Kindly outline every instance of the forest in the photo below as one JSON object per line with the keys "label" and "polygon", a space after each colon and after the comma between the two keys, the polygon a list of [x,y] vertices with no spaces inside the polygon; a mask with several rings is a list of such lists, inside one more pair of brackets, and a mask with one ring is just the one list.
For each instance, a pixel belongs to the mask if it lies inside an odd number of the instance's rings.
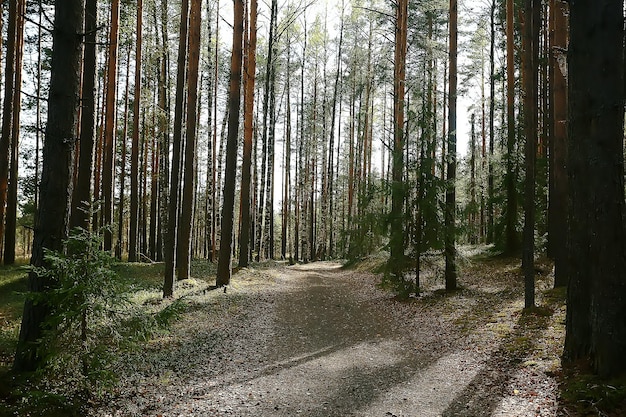
{"label": "forest", "polygon": [[[0,305],[0,382],[0,414],[17,415],[58,407],[58,415],[164,415],[195,412],[199,415],[503,415],[622,415],[626,410],[626,246],[624,167],[625,30],[623,1],[505,0],[232,0],[0,0]],[[269,386],[306,388],[312,399],[324,396],[287,371],[316,362],[322,367],[359,370],[352,392],[338,390],[330,400],[286,406],[280,396],[259,399],[257,412],[219,398],[189,382],[203,374],[235,396],[244,370]],[[146,395],[144,408],[121,387],[144,386],[121,371],[143,366],[123,361],[170,351],[169,344],[204,350],[186,354],[187,365],[151,363],[160,385],[165,377],[198,404],[172,402],[175,394]],[[459,384],[446,400],[419,396],[437,388],[437,366]],[[527,389],[525,410],[515,375],[533,368],[544,385]],[[215,365],[209,360],[242,345],[240,367]],[[248,349],[256,346],[276,361],[267,366]],[[439,358],[430,357],[438,344],[455,347]],[[479,338],[473,353],[458,356],[473,337]],[[403,343],[427,346],[408,357]],[[185,342],[192,325],[198,325],[198,340]],[[494,395],[481,391],[486,382],[503,390]],[[399,360],[384,359],[384,341]],[[373,373],[377,366],[390,372],[389,380]],[[359,361],[368,354],[373,358],[370,369]],[[389,387],[385,394],[375,393],[374,384]],[[407,383],[420,391],[400,394]],[[431,322],[442,319],[440,335]],[[278,337],[286,343],[270,350]]]}

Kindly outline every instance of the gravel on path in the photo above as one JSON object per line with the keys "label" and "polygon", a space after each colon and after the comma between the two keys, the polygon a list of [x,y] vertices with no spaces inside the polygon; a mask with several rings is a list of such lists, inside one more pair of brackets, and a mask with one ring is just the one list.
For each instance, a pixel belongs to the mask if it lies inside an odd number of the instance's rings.
{"label": "gravel on path", "polygon": [[[551,372],[555,354],[548,348],[542,360],[528,363],[525,349],[537,350],[528,340],[528,333],[521,334],[519,292],[496,279],[491,285],[468,285],[466,289],[450,296],[435,291],[419,300],[399,302],[377,287],[378,277],[372,274],[345,270],[335,263],[319,262],[260,271],[244,270],[233,277],[234,285],[225,293],[202,294],[192,299],[189,311],[172,329],[170,333],[149,343],[141,354],[126,359],[120,370],[120,385],[116,395],[105,406],[93,411],[92,415],[117,416],[406,416],[422,417],[437,416],[558,416],[558,386]],[[535,329],[537,338],[549,329]],[[519,338],[526,344],[518,349]]]}

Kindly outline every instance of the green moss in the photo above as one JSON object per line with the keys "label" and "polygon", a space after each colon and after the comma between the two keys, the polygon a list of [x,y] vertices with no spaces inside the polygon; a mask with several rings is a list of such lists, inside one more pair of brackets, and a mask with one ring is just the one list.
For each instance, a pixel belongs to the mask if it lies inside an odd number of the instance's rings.
{"label": "green moss", "polygon": [[587,374],[579,374],[572,370],[570,370],[561,388],[561,394],[568,410],[572,411],[577,415],[585,415],[592,414],[613,416],[622,415],[626,410],[626,375],[620,378],[608,380],[603,380],[596,376]]}

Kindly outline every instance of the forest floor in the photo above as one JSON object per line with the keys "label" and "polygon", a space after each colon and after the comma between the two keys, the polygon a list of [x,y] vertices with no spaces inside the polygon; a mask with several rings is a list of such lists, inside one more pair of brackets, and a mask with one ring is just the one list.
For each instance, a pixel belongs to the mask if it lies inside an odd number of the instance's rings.
{"label": "forest floor", "polygon": [[[372,273],[386,261],[383,254],[363,260],[349,268],[328,261],[289,266],[284,263],[263,263],[238,271],[226,291],[214,289],[214,265],[196,262],[190,279],[178,283],[177,295],[186,308],[166,332],[160,332],[132,349],[120,351],[111,366],[118,383],[100,395],[78,396],[70,408],[61,407],[56,415],[123,416],[302,416],[441,417],[588,416],[625,416],[626,383],[601,382],[562,369],[560,357],[564,340],[565,290],[552,290],[552,265],[545,260],[537,264],[537,309],[523,310],[523,281],[518,259],[489,256],[480,248],[468,248],[460,254],[459,290],[448,294],[443,290],[443,262],[439,256],[425,257],[421,297],[401,300],[380,286],[381,274]],[[0,415],[52,415],[44,402],[29,409],[28,398],[3,393],[2,375],[8,375],[17,335],[25,281],[19,268],[0,272]],[[132,303],[154,312],[172,303],[161,299],[162,264],[121,264],[116,267],[118,274],[139,283],[141,289],[132,295]],[[60,391],[72,381],[51,381]]]}
{"label": "forest floor", "polygon": [[184,317],[175,324],[168,335],[150,342],[143,351],[128,358],[120,368],[120,384],[105,406],[91,410],[94,416],[407,416],[546,416],[571,415],[559,403],[560,354],[564,335],[564,292],[545,291],[550,285],[548,265],[538,276],[539,309],[523,313],[523,291],[518,260],[467,258],[458,281],[462,289],[447,295],[433,273],[424,278],[422,297],[401,302],[379,288],[380,276],[367,272],[377,260],[347,271],[335,263],[323,262],[258,270],[245,269],[236,274],[228,291],[204,291],[189,298],[191,307]]}

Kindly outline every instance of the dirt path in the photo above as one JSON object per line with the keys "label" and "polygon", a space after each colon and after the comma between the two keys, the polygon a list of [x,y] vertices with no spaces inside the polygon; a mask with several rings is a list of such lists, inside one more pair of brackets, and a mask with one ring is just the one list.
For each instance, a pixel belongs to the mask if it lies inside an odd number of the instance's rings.
{"label": "dirt path", "polygon": [[133,358],[124,367],[123,386],[118,397],[109,403],[107,415],[288,416],[557,416],[556,384],[549,374],[551,353],[529,365],[527,358],[538,356],[535,344],[527,339],[546,330],[547,325],[529,329],[519,324],[517,292],[501,285],[482,285],[480,292],[469,288],[453,296],[444,296],[435,292],[421,300],[407,303],[396,302],[375,287],[376,278],[369,274],[342,271],[336,263],[318,263],[272,270],[264,274],[265,285],[255,282],[257,274],[242,275],[248,284],[234,288],[227,294],[198,300],[188,317],[166,338],[152,344],[141,358]]}

